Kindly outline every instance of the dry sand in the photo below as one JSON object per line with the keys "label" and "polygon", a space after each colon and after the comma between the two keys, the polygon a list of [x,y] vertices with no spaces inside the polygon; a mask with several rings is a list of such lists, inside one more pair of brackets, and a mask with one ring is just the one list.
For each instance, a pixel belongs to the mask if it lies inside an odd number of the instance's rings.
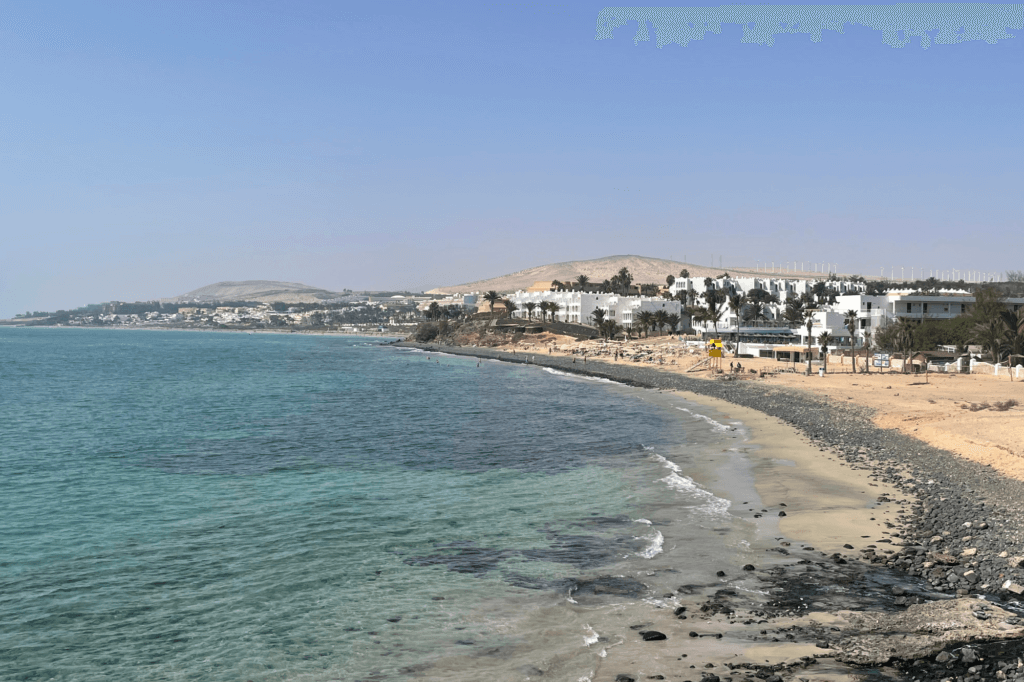
{"label": "dry sand", "polygon": [[[832,362],[826,375],[805,374],[806,364],[794,364],[765,359],[735,359],[727,357],[721,361],[727,372],[730,362],[740,362],[745,369],[740,378],[812,393],[839,401],[849,401],[875,410],[874,422],[881,428],[897,429],[934,446],[948,450],[970,460],[991,466],[1008,477],[1024,481],[1024,382],[991,376],[930,373],[926,376],[893,372],[852,373],[850,366]],[[656,362],[644,364],[666,372],[683,373],[697,379],[720,380],[722,376],[706,370],[685,372],[703,356],[682,350],[679,342],[668,336],[605,345],[598,341],[577,342],[568,337],[544,336],[532,341],[534,352],[547,354],[547,348],[554,346],[556,355],[571,355],[588,349],[588,362],[614,362],[614,355],[598,354],[616,350],[653,357]],[[999,411],[990,406],[1015,399],[1020,404],[1005,411]],[[972,406],[990,405],[975,412],[968,408]],[[628,357],[617,362],[632,362]]]}

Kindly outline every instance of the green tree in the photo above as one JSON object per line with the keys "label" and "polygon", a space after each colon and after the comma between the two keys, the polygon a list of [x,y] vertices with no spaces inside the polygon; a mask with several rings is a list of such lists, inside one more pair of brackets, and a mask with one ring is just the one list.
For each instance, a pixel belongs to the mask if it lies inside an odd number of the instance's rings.
{"label": "green tree", "polygon": [[1006,325],[1001,316],[999,317],[994,317],[985,322],[975,324],[973,340],[981,345],[991,353],[993,364],[999,363],[1002,355],[1001,351],[1006,331]]}
{"label": "green tree", "polygon": [[616,276],[618,279],[622,295],[628,295],[630,286],[633,280],[632,276],[627,268],[623,267],[618,272]]}
{"label": "green tree", "polygon": [[741,314],[746,303],[745,296],[738,294],[733,294],[728,297],[729,310],[733,313],[735,322],[735,331],[736,349],[733,354],[738,354],[738,338]]}
{"label": "green tree", "polygon": [[1002,318],[1005,329],[1004,336],[1004,347],[1008,354],[1007,358],[1011,381],[1013,380],[1013,369],[1015,362],[1021,365],[1021,358],[1024,354],[1024,307],[1014,312],[1007,310],[1003,312]]}
{"label": "green tree", "polygon": [[803,322],[806,327],[807,333],[807,375],[811,375],[811,351],[813,339],[812,334],[812,329],[814,322],[814,310],[808,310],[804,312]]}
{"label": "green tree", "polygon": [[690,273],[689,273],[688,269],[684,268],[680,271],[679,278],[684,279],[686,279],[690,277]]}
{"label": "green tree", "polygon": [[1006,309],[1005,299],[997,288],[993,286],[987,285],[978,287],[974,292],[975,302],[971,307],[970,314],[975,325],[985,325],[991,320],[1002,316]]}
{"label": "green tree", "polygon": [[675,280],[675,278],[673,275],[669,274],[666,278],[666,284],[669,288],[670,287],[674,284]]}
{"label": "green tree", "polygon": [[825,329],[818,337],[818,341],[824,365],[824,370],[827,374],[827,360],[828,356],[827,349],[834,341],[834,337]]}
{"label": "green tree", "polygon": [[667,312],[663,309],[659,309],[653,313],[653,317],[654,323],[660,335],[662,330],[667,323]]}
{"label": "green tree", "polygon": [[894,342],[901,353],[903,357],[903,373],[907,373],[911,362],[911,354],[913,353],[914,339],[914,328],[912,323],[905,319],[901,319],[897,324],[895,333]]}
{"label": "green tree", "polygon": [[499,301],[501,298],[500,294],[493,290],[490,290],[483,295],[483,299],[488,302],[489,306],[489,311],[493,317],[495,303]]}
{"label": "green tree", "polygon": [[595,310],[591,312],[591,316],[594,321],[594,325],[599,328],[604,320],[606,315],[606,311],[600,308],[595,308]]}
{"label": "green tree", "polygon": [[537,303],[531,301],[524,304],[524,306],[528,313],[528,319],[532,320],[532,316],[534,311],[537,307]]}
{"label": "green tree", "polygon": [[556,302],[550,302],[548,309],[552,322],[556,322],[556,314],[562,309],[561,305]]}
{"label": "green tree", "polygon": [[586,286],[591,282],[588,276],[584,274],[579,274],[575,280],[580,290],[585,290]]}
{"label": "green tree", "polygon": [[602,336],[607,339],[611,339],[621,332],[622,330],[621,326],[611,319],[607,319],[602,322],[599,329]]}
{"label": "green tree", "polygon": [[850,335],[850,341],[852,365],[852,372],[857,373],[856,358],[856,332],[858,321],[858,314],[856,310],[851,309],[846,311],[844,319],[844,323]]}
{"label": "green tree", "polygon": [[672,334],[675,334],[681,322],[681,318],[679,314],[675,313],[671,313],[666,316],[666,322],[670,328]]}
{"label": "green tree", "polygon": [[427,312],[426,317],[431,320],[435,320],[439,318],[441,314],[440,309],[440,305],[436,301],[432,301],[429,306]]}
{"label": "green tree", "polygon": [[506,298],[503,301],[505,307],[506,315],[512,317],[514,312],[515,312],[519,309],[517,305],[510,299]]}
{"label": "green tree", "polygon": [[637,314],[636,318],[639,323],[640,329],[644,332],[645,337],[649,337],[649,329],[655,324],[653,312],[649,311],[642,311]]}
{"label": "green tree", "polygon": [[543,301],[539,303],[539,308],[542,322],[546,321],[546,316],[550,306],[550,302],[546,301]]}

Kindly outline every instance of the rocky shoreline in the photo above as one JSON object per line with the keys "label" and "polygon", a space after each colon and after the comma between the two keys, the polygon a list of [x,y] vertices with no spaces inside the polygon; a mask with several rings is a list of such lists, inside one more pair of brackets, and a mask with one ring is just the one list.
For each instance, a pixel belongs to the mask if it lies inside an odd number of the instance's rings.
{"label": "rocky shoreline", "polygon": [[[713,682],[717,679],[809,679],[802,670],[819,658],[830,658],[879,673],[880,667],[902,679],[926,681],[1024,680],[1024,604],[1018,602],[1024,590],[1024,483],[893,430],[880,429],[871,422],[871,410],[854,404],[816,397],[808,392],[776,388],[753,381],[707,381],[636,365],[575,361],[571,357],[510,353],[493,349],[399,342],[397,346],[542,366],[645,388],[686,391],[749,408],[780,419],[799,430],[824,452],[899,489],[909,497],[887,537],[845,554],[815,556],[794,552],[794,568],[815,574],[815,584],[863,585],[873,596],[870,605],[831,600],[828,610],[875,608],[839,632],[790,630],[777,636],[813,642],[821,653],[787,665],[695,672],[694,678]],[[760,578],[771,584],[776,606],[764,615],[774,620],[799,611],[792,596],[806,591],[808,578],[789,570],[775,569]],[[705,617],[737,614],[752,606],[731,601],[726,593],[702,606]],[[775,637],[765,628],[765,639]]]}

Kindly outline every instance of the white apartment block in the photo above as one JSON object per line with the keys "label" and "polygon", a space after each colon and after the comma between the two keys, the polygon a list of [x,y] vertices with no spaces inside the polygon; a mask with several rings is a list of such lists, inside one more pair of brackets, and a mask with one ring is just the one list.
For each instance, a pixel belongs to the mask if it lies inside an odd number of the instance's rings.
{"label": "white apartment block", "polygon": [[[964,314],[976,300],[971,294],[956,290],[942,290],[927,294],[910,290],[900,291],[894,290],[878,295],[867,295],[865,284],[845,281],[825,282],[836,294],[835,302],[821,303],[814,313],[811,334],[811,346],[817,346],[817,337],[826,330],[835,340],[830,347],[846,348],[863,346],[865,336],[903,319],[918,321],[949,319]],[[778,297],[780,303],[764,305],[764,320],[742,320],[744,310],[738,316],[723,303],[722,316],[716,327],[718,335],[742,344],[740,352],[757,352],[783,343],[807,346],[807,326],[791,324],[783,319],[787,298],[811,293],[817,280],[800,280],[776,278],[724,278],[713,280],[709,285],[728,294],[748,294],[754,289],[761,289]],[[705,280],[700,278],[677,279],[669,289],[673,296],[681,291],[692,292],[696,303],[704,305]],[[846,314],[850,310],[858,315],[853,339],[846,325]],[[1024,298],[1010,298],[1005,302],[1012,311],[1024,308]],[[695,330],[706,335],[715,333],[715,325],[694,323]]]}
{"label": "white apartment block", "polygon": [[[525,319],[529,315],[525,305],[530,302],[538,305],[544,301],[557,303],[561,308],[555,315],[556,321],[589,325],[594,325],[592,312],[596,309],[604,310],[606,319],[614,320],[623,327],[633,327],[638,313],[644,311],[655,312],[662,309],[668,314],[677,313],[683,320],[682,327],[686,327],[686,317],[682,304],[678,301],[657,297],[629,296],[601,293],[588,293],[576,291],[539,291],[533,292],[519,291],[510,297],[518,308],[513,316]],[[539,317],[539,308],[534,313],[534,317]]]}

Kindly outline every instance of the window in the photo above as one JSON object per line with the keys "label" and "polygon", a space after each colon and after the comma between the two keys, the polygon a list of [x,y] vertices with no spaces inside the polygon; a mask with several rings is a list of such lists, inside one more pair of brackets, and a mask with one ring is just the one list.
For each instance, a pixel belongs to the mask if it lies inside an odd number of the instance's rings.
{"label": "window", "polygon": [[909,313],[911,312],[911,308],[912,304],[911,303],[907,303],[906,306],[906,312]]}

